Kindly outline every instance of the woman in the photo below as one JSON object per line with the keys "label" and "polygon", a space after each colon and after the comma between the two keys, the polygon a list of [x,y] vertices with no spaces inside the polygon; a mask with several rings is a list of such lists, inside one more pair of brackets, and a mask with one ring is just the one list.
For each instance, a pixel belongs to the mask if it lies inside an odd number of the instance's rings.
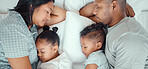
{"label": "woman", "polygon": [[65,19],[65,15],[66,11],[55,6],[55,7],[53,6],[54,0],[19,0],[19,1],[16,7],[7,14],[1,14],[0,17],[0,69],[21,69],[35,69],[37,60],[38,60],[37,56],[37,52],[34,40],[36,37],[37,32],[36,31],[37,26],[39,26],[41,27],[45,25],[51,25],[59,22]]}

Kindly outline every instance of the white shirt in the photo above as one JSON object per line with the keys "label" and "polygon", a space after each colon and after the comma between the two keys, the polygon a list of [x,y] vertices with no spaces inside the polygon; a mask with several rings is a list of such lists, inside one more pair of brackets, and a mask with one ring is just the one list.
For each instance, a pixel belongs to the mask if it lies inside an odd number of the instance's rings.
{"label": "white shirt", "polygon": [[47,62],[43,63],[40,61],[39,62],[37,68],[38,69],[72,69],[72,63],[68,55],[64,52],[63,53],[58,56],[58,57]]}
{"label": "white shirt", "polygon": [[109,27],[109,31],[107,35],[106,42],[106,46],[105,53],[110,65],[111,69],[144,69],[144,67],[146,67],[148,63],[148,34],[144,29],[135,19],[126,17],[123,19],[117,24],[110,28]]}
{"label": "white shirt", "polygon": [[109,69],[108,62],[107,63],[106,57],[102,50],[97,51],[90,54],[85,62],[85,67],[89,64],[96,64],[98,66],[97,69]]}

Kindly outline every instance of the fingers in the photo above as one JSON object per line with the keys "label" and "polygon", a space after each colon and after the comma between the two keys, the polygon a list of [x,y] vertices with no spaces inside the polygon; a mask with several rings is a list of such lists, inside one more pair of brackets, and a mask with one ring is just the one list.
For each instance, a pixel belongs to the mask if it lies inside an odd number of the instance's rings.
{"label": "fingers", "polygon": [[129,18],[130,15],[130,17],[134,17],[135,15],[135,13],[132,7],[128,4],[126,4],[126,14]]}

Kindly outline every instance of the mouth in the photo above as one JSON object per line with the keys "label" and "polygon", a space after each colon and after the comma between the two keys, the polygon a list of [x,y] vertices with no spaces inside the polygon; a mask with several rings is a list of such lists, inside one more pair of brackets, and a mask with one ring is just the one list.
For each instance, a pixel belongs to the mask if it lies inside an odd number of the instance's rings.
{"label": "mouth", "polygon": [[86,53],[82,53],[85,55],[86,57]]}
{"label": "mouth", "polygon": [[43,58],[41,57],[38,58],[41,60],[43,60]]}
{"label": "mouth", "polygon": [[39,59],[43,62],[45,61],[41,58]]}
{"label": "mouth", "polygon": [[47,24],[47,20],[43,20],[44,25],[46,22]]}
{"label": "mouth", "polygon": [[101,22],[100,18],[96,16],[95,17],[95,18],[97,22],[97,23]]}

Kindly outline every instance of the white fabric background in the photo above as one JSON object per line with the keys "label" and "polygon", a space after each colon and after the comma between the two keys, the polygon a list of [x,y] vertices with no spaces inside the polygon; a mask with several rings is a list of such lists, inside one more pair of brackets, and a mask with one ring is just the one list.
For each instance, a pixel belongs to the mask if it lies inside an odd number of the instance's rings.
{"label": "white fabric background", "polygon": [[[82,29],[83,28],[90,23],[93,23],[90,20],[84,17],[80,16],[78,12],[80,8],[84,6],[86,4],[92,1],[94,0],[56,0],[54,4],[62,8],[73,12],[69,12],[68,11],[67,16],[70,16],[66,18],[68,19],[58,24],[51,26],[54,27],[52,26],[57,26],[59,29],[57,33],[59,34],[61,43],[60,45],[64,45],[59,47],[61,48],[59,49],[62,49],[68,53],[74,63],[74,68],[76,69],[80,69],[82,68],[81,63],[83,66],[82,62],[84,61],[84,55],[82,54],[80,45],[78,36],[80,35],[76,34],[76,33],[80,32]],[[127,1],[133,8],[136,14],[135,16],[136,20],[140,22],[144,28],[148,31],[148,10],[147,12],[148,8],[148,0],[127,0]],[[1,0],[0,5],[0,13],[4,13],[7,12],[8,9],[11,9],[15,7],[18,1],[19,0]],[[82,22],[87,24],[80,24],[78,23],[83,23]],[[65,23],[69,23],[70,24],[65,24]],[[76,27],[77,29],[73,28]],[[76,30],[75,31],[75,32],[72,31]],[[77,13],[74,13],[75,12]],[[75,36],[72,36],[73,35]],[[75,38],[77,39],[74,39]],[[74,40],[71,40],[72,39]]]}

